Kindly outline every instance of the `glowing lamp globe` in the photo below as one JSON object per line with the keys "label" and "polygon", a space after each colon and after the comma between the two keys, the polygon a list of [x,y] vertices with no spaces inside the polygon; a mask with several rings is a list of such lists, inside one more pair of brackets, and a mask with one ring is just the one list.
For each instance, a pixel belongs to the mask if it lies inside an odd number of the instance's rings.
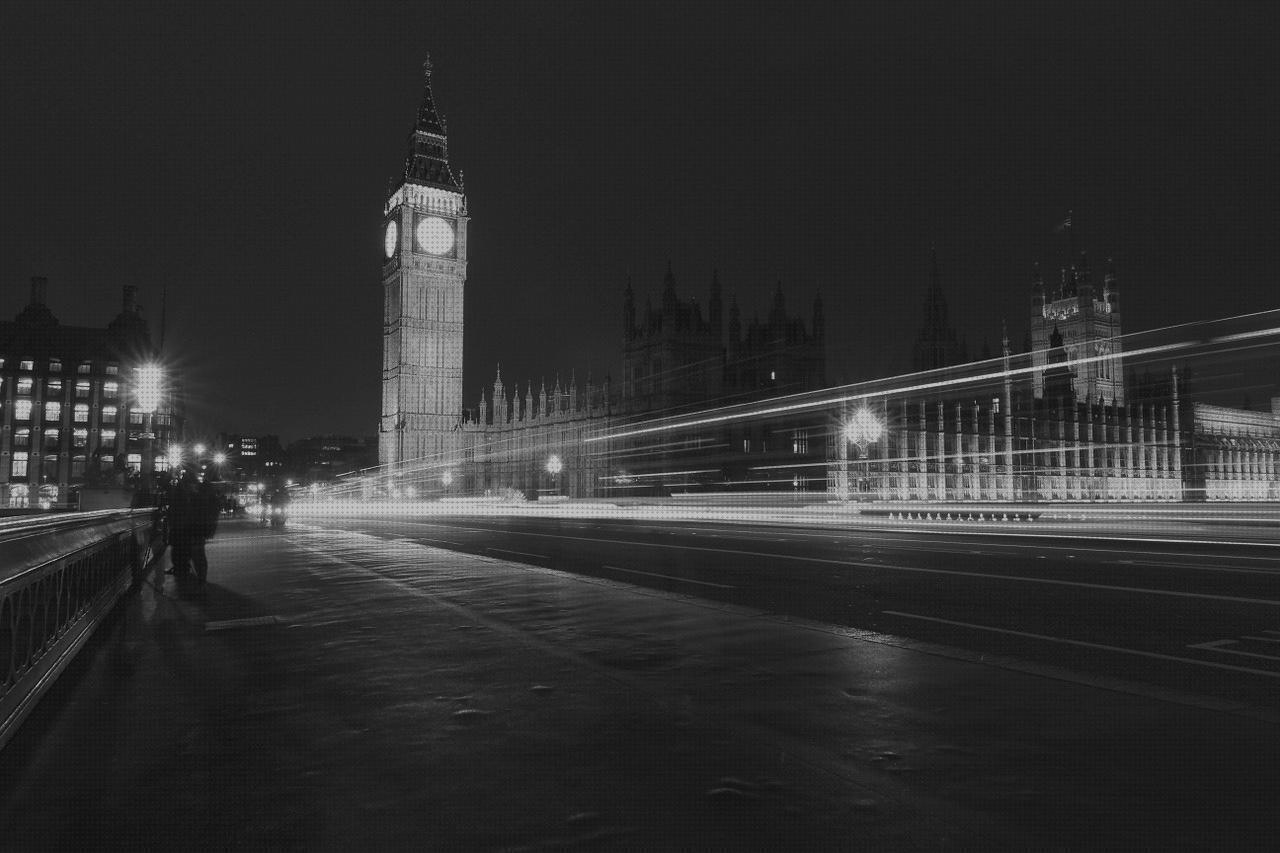
{"label": "glowing lamp globe", "polygon": [[136,373],[135,393],[136,397],[136,410],[145,413],[152,413],[159,407],[163,377],[163,370],[157,365],[145,365],[134,369]]}
{"label": "glowing lamp globe", "polygon": [[857,411],[846,425],[844,432],[846,440],[859,445],[863,445],[873,443],[879,439],[883,431],[883,426],[877,418],[864,406]]}

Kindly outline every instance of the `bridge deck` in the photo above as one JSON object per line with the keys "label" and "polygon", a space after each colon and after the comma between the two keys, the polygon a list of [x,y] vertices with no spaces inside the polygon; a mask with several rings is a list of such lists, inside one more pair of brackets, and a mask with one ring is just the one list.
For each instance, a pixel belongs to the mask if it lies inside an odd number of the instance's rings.
{"label": "bridge deck", "polygon": [[[865,636],[702,601],[399,541],[295,527],[283,533],[232,522],[210,543],[210,582],[202,592],[182,588],[158,572],[127,602],[0,757],[0,835],[6,848],[544,849],[578,846],[594,849],[733,849],[1092,846],[1101,832],[1107,846],[1222,846],[1225,830],[1247,840],[1276,822],[1263,793],[1277,774],[1275,724],[951,658]],[[1189,761],[1178,745],[1188,734],[1227,730],[1239,748],[1214,753],[1222,762]]]}

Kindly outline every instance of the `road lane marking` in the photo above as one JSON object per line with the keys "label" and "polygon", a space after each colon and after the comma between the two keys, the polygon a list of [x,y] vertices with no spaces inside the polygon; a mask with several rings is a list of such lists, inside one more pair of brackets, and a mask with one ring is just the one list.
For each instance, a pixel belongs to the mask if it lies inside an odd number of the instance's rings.
{"label": "road lane marking", "polygon": [[546,555],[515,551],[506,549],[494,548],[486,548],[487,552],[510,554],[519,556],[530,557],[545,560],[550,560],[550,558]]}
{"label": "road lane marking", "polygon": [[282,620],[277,615],[252,617],[205,622],[205,632],[238,628],[280,624]]}
{"label": "road lane marking", "polygon": [[643,575],[687,583],[725,589],[735,589],[738,587],[728,585],[709,582],[632,569],[628,569],[610,565],[602,565],[602,568],[609,570]]}
{"label": "road lane marking", "polygon": [[1223,640],[1214,641],[1198,644],[1188,644],[1188,648],[1202,649],[1241,656],[1266,659],[1280,661],[1280,657],[1275,656],[1229,649],[1223,648],[1223,646],[1236,644],[1239,641],[1231,639],[1225,639]]}
{"label": "road lane marking", "polygon": [[[840,532],[844,539],[831,539],[834,544],[850,545],[865,544],[870,540],[879,543],[905,543],[918,550],[942,554],[963,554],[961,549],[942,547],[937,538],[939,531],[949,534],[1001,537],[1064,539],[1086,538],[1090,541],[1114,539],[1121,542],[1180,544],[1229,544],[1277,547],[1275,543],[1251,541],[1238,542],[1202,540],[1140,539],[1100,536],[1086,537],[1048,533],[1014,533],[1002,531],[977,531],[957,529],[941,531],[923,530],[913,537],[875,535],[873,534],[902,532],[893,528],[855,528]],[[1170,556],[1276,562],[1276,555],[1245,555],[1199,554],[1182,551],[1146,551],[1149,556]],[[1205,571],[1275,574],[1276,570],[1265,570],[1225,567],[1209,567],[1197,564],[1175,564],[1139,560],[1137,564]],[[714,522],[708,521],[702,529],[714,529],[734,533],[732,538],[769,540],[769,534],[756,532],[741,524],[722,527],[710,527]],[[1099,554],[1116,554],[1115,548],[1090,548],[1075,544],[1057,544],[1042,542],[1039,550],[1061,551],[1069,549]],[[831,530],[798,531],[792,529],[791,534],[811,540],[830,536]],[[1026,547],[1024,543],[1004,542],[988,542],[989,547],[1016,551]],[[609,524],[628,519],[603,519],[610,530],[629,529],[630,525]],[[458,525],[416,519],[413,523],[427,526],[454,527]],[[497,530],[516,532],[507,527],[495,526],[469,529],[490,532]],[[673,526],[670,530],[694,530],[686,526]],[[523,535],[546,535],[530,533]]]}
{"label": "road lane marking", "polygon": [[466,548],[465,544],[453,541],[452,540],[424,538],[422,541],[447,544],[456,548]]}
{"label": "road lane marking", "polygon": [[[1265,599],[1099,584],[1050,578],[1041,578],[983,572],[972,572],[897,565],[885,563],[854,562],[843,560],[700,546],[574,536],[537,532],[508,531],[509,535],[579,541],[610,545],[637,546],[729,554],[842,566],[866,569],[885,569],[945,576],[966,577],[1073,587],[1132,593],[1147,594],[1269,606],[1280,606],[1280,600]],[[530,555],[514,551],[504,552],[551,559],[542,555]],[[491,533],[487,528],[461,528]],[[490,552],[504,549],[488,548]]]}
{"label": "road lane marking", "polygon": [[1263,670],[1165,654],[1045,635],[945,619],[917,614],[886,610],[882,613],[908,618],[992,632],[1037,639],[1047,641],[1104,650],[1202,666],[1218,669],[1261,675],[1273,678],[1280,678],[1280,672]]}

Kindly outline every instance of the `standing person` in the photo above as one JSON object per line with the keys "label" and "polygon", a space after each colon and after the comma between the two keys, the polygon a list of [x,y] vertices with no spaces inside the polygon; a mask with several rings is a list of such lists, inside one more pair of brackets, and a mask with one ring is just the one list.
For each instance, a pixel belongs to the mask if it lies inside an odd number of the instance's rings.
{"label": "standing person", "polygon": [[203,584],[207,578],[208,566],[204,543],[216,533],[221,508],[219,495],[206,474],[205,478],[197,483],[192,495],[192,521],[189,551],[198,581]]}
{"label": "standing person", "polygon": [[192,556],[192,545],[196,520],[196,495],[197,483],[194,471],[188,468],[183,468],[178,479],[171,487],[168,504],[168,537],[170,546],[171,564],[168,574],[181,575],[188,571]]}

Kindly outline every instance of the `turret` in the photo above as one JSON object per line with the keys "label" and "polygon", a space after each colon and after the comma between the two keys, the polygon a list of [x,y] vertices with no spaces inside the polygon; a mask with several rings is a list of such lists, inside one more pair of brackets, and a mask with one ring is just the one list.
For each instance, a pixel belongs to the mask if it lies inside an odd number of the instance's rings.
{"label": "turret", "polygon": [[507,423],[508,408],[505,387],[501,379],[500,363],[497,367],[496,375],[493,387],[493,400],[494,424]]}
{"label": "turret", "polygon": [[717,340],[721,340],[723,336],[722,301],[721,284],[718,275],[718,270],[713,270],[713,279],[711,285],[709,308],[709,322]]}
{"label": "turret", "polygon": [[1108,258],[1106,262],[1106,268],[1104,276],[1104,296],[1106,303],[1110,306],[1110,310],[1114,312],[1119,310],[1119,287],[1114,268],[1114,262],[1112,258]]}
{"label": "turret", "polygon": [[674,278],[671,266],[671,261],[668,259],[668,265],[664,280],[664,287],[662,297],[662,308],[663,314],[674,314],[678,304],[678,298],[676,294]]}
{"label": "turret", "polygon": [[1031,300],[1033,317],[1040,317],[1044,316],[1045,297],[1044,282],[1038,261],[1033,266],[1032,291],[1032,295]]}
{"label": "turret", "polygon": [[729,311],[728,336],[728,344],[731,350],[735,349],[741,341],[741,333],[742,327],[740,310],[736,301],[736,295],[731,297],[731,303]]}
{"label": "turret", "polygon": [[1075,270],[1076,290],[1085,305],[1091,306],[1093,299],[1093,288],[1089,264],[1086,252],[1082,251],[1079,255],[1079,260]]}
{"label": "turret", "polygon": [[634,294],[630,277],[628,277],[626,288],[624,294],[623,324],[624,336],[625,340],[632,340],[636,335],[636,311],[634,298]]}
{"label": "turret", "polygon": [[786,323],[785,300],[780,279],[776,284],[772,307],[769,316],[769,323],[770,329],[779,332],[783,329]]}

